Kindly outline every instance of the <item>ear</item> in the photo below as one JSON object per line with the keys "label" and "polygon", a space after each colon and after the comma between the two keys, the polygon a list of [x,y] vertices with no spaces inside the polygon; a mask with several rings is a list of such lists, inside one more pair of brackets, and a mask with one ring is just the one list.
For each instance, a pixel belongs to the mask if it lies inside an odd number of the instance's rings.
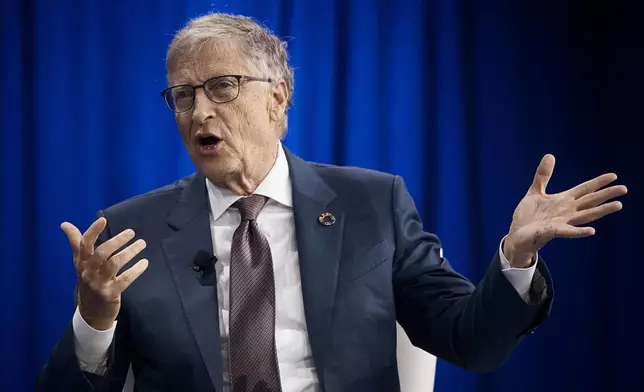
{"label": "ear", "polygon": [[272,87],[272,91],[270,113],[270,117],[272,121],[277,122],[282,121],[286,111],[286,107],[288,100],[288,92],[286,84],[284,80],[282,80],[276,84]]}

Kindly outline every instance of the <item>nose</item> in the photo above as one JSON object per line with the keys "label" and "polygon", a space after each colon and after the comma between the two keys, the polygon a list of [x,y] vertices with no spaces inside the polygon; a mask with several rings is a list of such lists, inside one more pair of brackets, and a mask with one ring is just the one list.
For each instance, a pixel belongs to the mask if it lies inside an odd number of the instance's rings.
{"label": "nose", "polygon": [[193,120],[198,123],[201,124],[210,119],[215,117],[215,112],[214,108],[215,104],[207,97],[203,89],[204,88],[197,88],[195,92],[194,104],[193,111]]}

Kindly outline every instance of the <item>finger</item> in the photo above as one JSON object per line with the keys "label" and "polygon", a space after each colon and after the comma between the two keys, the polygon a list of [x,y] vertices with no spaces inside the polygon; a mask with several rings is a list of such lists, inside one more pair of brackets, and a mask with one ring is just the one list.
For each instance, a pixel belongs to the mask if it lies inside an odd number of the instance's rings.
{"label": "finger", "polygon": [[627,192],[627,188],[622,185],[618,185],[607,188],[585,195],[578,199],[578,205],[577,209],[582,210],[594,207],[599,205],[611,199],[621,196],[625,195]]}
{"label": "finger", "polygon": [[546,188],[552,176],[554,170],[555,162],[555,157],[550,154],[546,154],[542,159],[536,171],[531,189],[532,190],[540,194],[545,194]]}
{"label": "finger", "polygon": [[585,195],[589,194],[611,183],[617,179],[617,175],[613,173],[607,173],[585,182],[574,187],[567,191],[574,199],[578,199]]}
{"label": "finger", "polygon": [[94,246],[97,239],[100,234],[106,226],[107,222],[105,218],[101,217],[94,221],[88,229],[83,235],[81,242],[80,249],[80,259],[84,261],[90,258],[94,252]]}
{"label": "finger", "polygon": [[92,258],[92,268],[96,269],[100,269],[111,256],[115,252],[126,244],[135,237],[135,232],[130,229],[126,229],[97,247],[94,252],[94,256]]}
{"label": "finger", "polygon": [[584,224],[592,222],[612,213],[616,212],[622,209],[622,203],[618,201],[614,201],[609,203],[600,205],[596,207],[581,211],[577,212],[569,221],[568,223],[575,226]]}
{"label": "finger", "polygon": [[114,281],[113,286],[114,289],[121,293],[127,289],[147,268],[149,264],[147,259],[142,259],[133,266],[124,272]]}
{"label": "finger", "polygon": [[560,238],[581,238],[591,236],[595,234],[595,229],[591,227],[577,227],[569,225],[558,227],[555,231],[555,237]]}
{"label": "finger", "polygon": [[75,267],[79,258],[80,250],[80,244],[82,239],[82,235],[80,231],[77,227],[72,224],[68,222],[63,222],[60,227],[63,230],[67,237],[71,248],[72,248]]}
{"label": "finger", "polygon": [[146,241],[140,239],[135,242],[117,254],[108,259],[106,263],[104,264],[102,274],[110,278],[115,277],[119,270],[141,252],[146,246]]}

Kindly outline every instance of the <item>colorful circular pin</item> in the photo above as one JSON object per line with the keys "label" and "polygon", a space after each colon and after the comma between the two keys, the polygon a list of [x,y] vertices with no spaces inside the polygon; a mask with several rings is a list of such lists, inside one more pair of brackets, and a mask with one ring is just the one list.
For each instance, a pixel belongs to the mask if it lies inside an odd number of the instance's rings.
{"label": "colorful circular pin", "polygon": [[336,221],[336,219],[334,215],[328,212],[324,212],[326,213],[321,213],[318,218],[319,223],[325,226],[329,226],[334,224]]}

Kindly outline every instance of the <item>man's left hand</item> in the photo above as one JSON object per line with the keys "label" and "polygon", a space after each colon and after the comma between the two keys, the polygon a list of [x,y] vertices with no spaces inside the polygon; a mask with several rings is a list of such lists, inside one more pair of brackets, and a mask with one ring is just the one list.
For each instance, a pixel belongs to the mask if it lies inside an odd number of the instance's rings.
{"label": "man's left hand", "polygon": [[546,194],[546,187],[552,175],[555,164],[555,157],[547,153],[543,158],[538,167],[532,184],[527,193],[514,211],[511,227],[503,245],[503,251],[511,266],[517,268],[526,268],[531,266],[537,251],[554,238],[580,238],[595,235],[595,229],[591,227],[579,227],[618,211],[622,209],[622,203],[618,201],[605,202],[628,193],[624,185],[615,185],[607,188],[603,188],[617,179],[616,174],[612,173],[604,174],[561,193],[553,194]]}

